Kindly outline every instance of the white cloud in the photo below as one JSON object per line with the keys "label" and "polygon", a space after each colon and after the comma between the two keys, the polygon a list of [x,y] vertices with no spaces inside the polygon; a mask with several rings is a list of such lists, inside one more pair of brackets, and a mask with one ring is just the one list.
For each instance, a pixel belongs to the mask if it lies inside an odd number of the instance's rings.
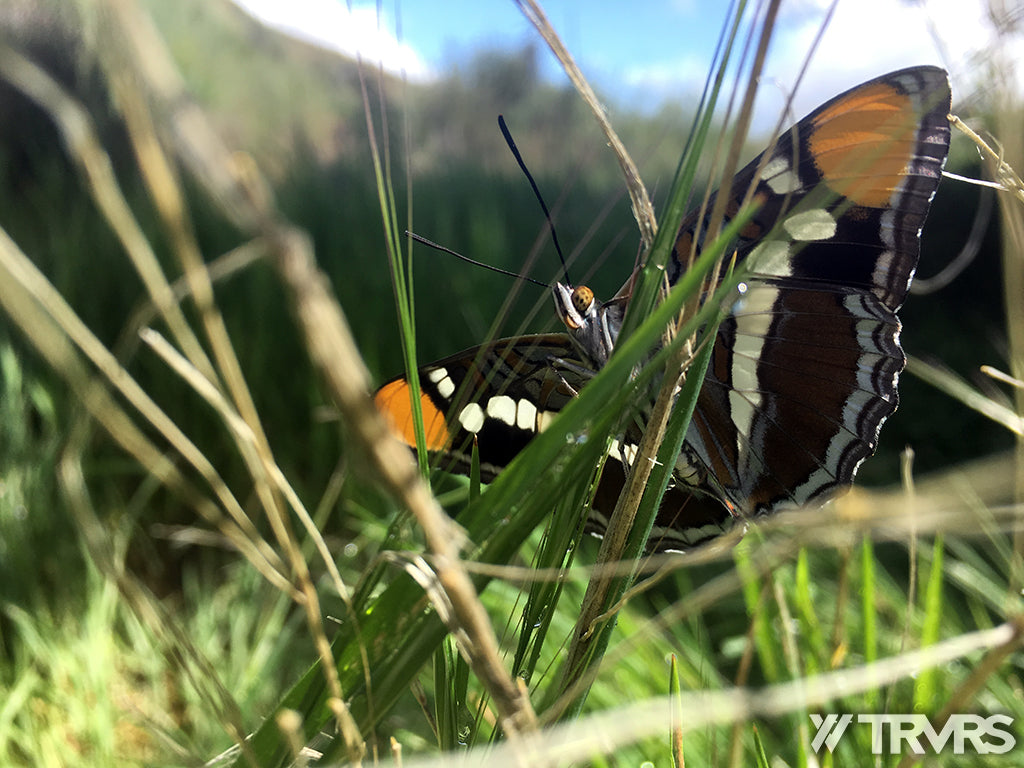
{"label": "white cloud", "polygon": [[[833,17],[818,47],[807,75],[794,103],[795,116],[801,116],[832,96],[865,80],[895,69],[920,64],[935,64],[949,68],[955,95],[966,95],[978,87],[983,73],[979,71],[978,62],[988,60],[996,46],[996,32],[981,2],[977,0],[930,0],[918,3],[906,3],[893,0],[840,0]],[[816,36],[831,0],[799,0],[780,21],[766,72],[769,80],[779,84],[778,89],[764,88],[765,102],[781,106],[785,97],[783,89],[791,87]]]}
{"label": "white cloud", "polygon": [[424,60],[408,43],[399,41],[385,15],[378,16],[375,6],[354,6],[350,12],[344,0],[292,0],[285,2],[278,0],[234,0],[238,5],[262,22],[294,36],[351,56],[360,55],[366,60],[382,64],[385,69],[395,72],[404,72],[410,79],[419,80],[428,79],[434,75]]}
{"label": "white cloud", "polygon": [[[921,0],[915,3],[898,0],[839,0],[832,18],[819,43],[794,100],[788,122],[797,119],[842,91],[892,70],[923,64],[944,65],[950,72],[955,98],[965,98],[977,90],[992,85],[989,64],[997,47],[997,34],[985,7],[986,0]],[[789,0],[783,4],[767,60],[755,114],[755,132],[765,132],[775,125],[834,0]],[[699,49],[667,59],[658,54],[673,55],[672,48],[661,47],[635,58],[619,70],[618,78],[630,89],[657,100],[685,95],[704,82],[711,55]],[[1024,42],[1019,34],[1015,39],[1000,38],[1005,60],[1024,62]],[[671,0],[673,7],[698,0]],[[711,0],[699,0],[704,6]]]}

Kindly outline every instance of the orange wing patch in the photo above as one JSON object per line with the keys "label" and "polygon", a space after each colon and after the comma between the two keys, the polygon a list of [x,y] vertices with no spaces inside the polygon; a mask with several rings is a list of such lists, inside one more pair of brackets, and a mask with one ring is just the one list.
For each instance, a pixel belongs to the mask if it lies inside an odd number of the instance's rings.
{"label": "orange wing patch", "polygon": [[[396,436],[412,448],[416,448],[416,442],[412,409],[412,393],[408,382],[403,379],[397,379],[381,388],[373,398],[378,411],[382,414]],[[438,409],[427,395],[421,391],[419,399],[423,418],[427,450],[442,451],[449,447],[450,437],[445,422],[443,413]]]}
{"label": "orange wing patch", "polygon": [[910,96],[888,83],[876,83],[858,89],[847,98],[831,105],[815,116],[808,142],[815,164],[830,187],[856,204],[877,208],[889,205],[893,193],[905,175],[917,144],[918,107]]}

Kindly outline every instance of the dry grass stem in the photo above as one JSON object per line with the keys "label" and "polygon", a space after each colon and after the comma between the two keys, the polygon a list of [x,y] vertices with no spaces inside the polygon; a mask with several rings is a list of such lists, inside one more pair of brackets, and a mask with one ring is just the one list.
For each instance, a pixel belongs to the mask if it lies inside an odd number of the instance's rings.
{"label": "dry grass stem", "polygon": [[[208,522],[215,525],[270,581],[291,592],[282,561],[262,539],[216,470],[203,454],[118,362],[113,355],[82,322],[63,298],[5,233],[0,230],[0,277],[6,288],[0,294],[0,302],[50,363],[72,386],[90,413],[122,447],[168,487],[182,494]],[[185,478],[170,459],[145,436],[104,387],[98,386],[70,344],[80,349],[105,378],[175,449],[205,480],[229,515],[229,519]]]}
{"label": "dry grass stem", "polygon": [[5,78],[42,107],[52,118],[61,132],[71,158],[77,163],[94,199],[120,240],[160,314],[190,359],[208,376],[213,376],[213,368],[178,304],[150,244],[134,216],[113,173],[113,167],[94,130],[88,114],[78,103],[68,96],[60,85],[36,65],[6,45],[0,42],[0,70]]}
{"label": "dry grass stem", "polygon": [[[137,74],[154,103],[157,114],[165,116],[179,151],[199,181],[214,193],[227,215],[249,234],[264,237],[273,262],[289,292],[311,358],[326,383],[351,434],[369,463],[399,503],[411,510],[423,528],[439,574],[460,626],[472,637],[477,654],[469,661],[493,697],[509,733],[531,729],[534,719],[528,699],[502,667],[493,630],[453,544],[449,521],[416,471],[405,447],[391,435],[369,398],[369,377],[343,314],[323,273],[317,267],[307,238],[284,223],[280,213],[270,207],[264,184],[252,173],[239,177],[228,153],[197,108],[186,99],[182,83],[160,41],[133,4],[125,0],[109,0]],[[325,673],[337,699],[342,697],[326,640],[318,642]],[[344,719],[338,724],[351,753],[361,741],[355,723]],[[291,562],[301,575],[306,567],[299,557]],[[305,589],[309,611],[317,598]],[[322,637],[322,627],[313,631]]]}
{"label": "dry grass stem", "polygon": [[590,108],[606,137],[624,175],[632,206],[633,213],[639,228],[644,251],[650,248],[657,231],[657,222],[652,205],[635,163],[608,119],[606,111],[569,52],[554,29],[540,5],[534,0],[516,0],[523,13],[534,26],[562,65],[571,81],[584,101]]}

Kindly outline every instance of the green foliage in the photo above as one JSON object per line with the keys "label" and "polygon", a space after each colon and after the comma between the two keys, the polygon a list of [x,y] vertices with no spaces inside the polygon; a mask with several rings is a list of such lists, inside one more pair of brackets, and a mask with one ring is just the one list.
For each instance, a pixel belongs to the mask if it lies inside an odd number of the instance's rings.
{"label": "green foliage", "polygon": [[[191,755],[213,755],[228,746],[220,723],[209,715],[208,706],[184,671],[171,661],[174,650],[137,621],[121,600],[115,585],[88,566],[66,564],[63,573],[69,577],[81,568],[81,584],[66,590],[53,609],[39,599],[24,607],[14,604],[6,593],[0,609],[13,641],[5,650],[0,682],[0,763],[10,766],[82,766],[194,765]],[[178,597],[176,617],[245,712],[264,711],[273,704],[278,689],[297,674],[299,659],[310,652],[289,612],[287,602],[249,568],[230,567],[228,575],[187,571]],[[122,554],[128,537],[122,534],[115,546]]]}
{"label": "green foliage", "polygon": [[[25,366],[9,340],[0,338],[0,467],[0,582],[3,599],[20,606],[49,602],[70,576],[76,576],[70,583],[77,583],[82,565],[74,538],[66,536],[66,524],[55,511],[59,509],[59,500],[52,481],[59,443],[59,416],[57,404],[47,382]],[[6,633],[0,631],[0,647]],[[5,621],[0,618],[1,631]]]}

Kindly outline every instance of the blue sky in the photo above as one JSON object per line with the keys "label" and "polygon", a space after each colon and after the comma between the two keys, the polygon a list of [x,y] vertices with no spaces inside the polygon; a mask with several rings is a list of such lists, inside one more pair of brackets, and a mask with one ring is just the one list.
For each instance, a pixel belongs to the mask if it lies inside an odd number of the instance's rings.
{"label": "blue sky", "polygon": [[[367,59],[384,61],[385,68],[405,71],[411,79],[427,80],[485,47],[515,49],[530,41],[538,41],[544,53],[546,75],[551,79],[564,78],[554,60],[512,0],[383,0],[379,18],[375,4],[353,3],[352,10],[339,0],[234,0],[259,19],[291,33],[350,54],[358,50]],[[626,107],[653,106],[665,98],[684,98],[700,90],[726,12],[723,0],[639,0],[592,3],[579,0],[547,0],[542,7],[585,73],[600,91]],[[914,4],[895,0],[841,0],[793,103],[798,117],[833,95],[864,80],[899,67],[925,63],[945,65],[952,73],[955,97],[975,89],[983,72],[977,61],[995,47],[995,34],[980,0],[928,0]],[[766,79],[758,109],[768,124],[774,121],[830,5],[829,0],[785,0],[766,69]],[[1010,60],[1024,61],[1020,37],[1005,43]]]}

